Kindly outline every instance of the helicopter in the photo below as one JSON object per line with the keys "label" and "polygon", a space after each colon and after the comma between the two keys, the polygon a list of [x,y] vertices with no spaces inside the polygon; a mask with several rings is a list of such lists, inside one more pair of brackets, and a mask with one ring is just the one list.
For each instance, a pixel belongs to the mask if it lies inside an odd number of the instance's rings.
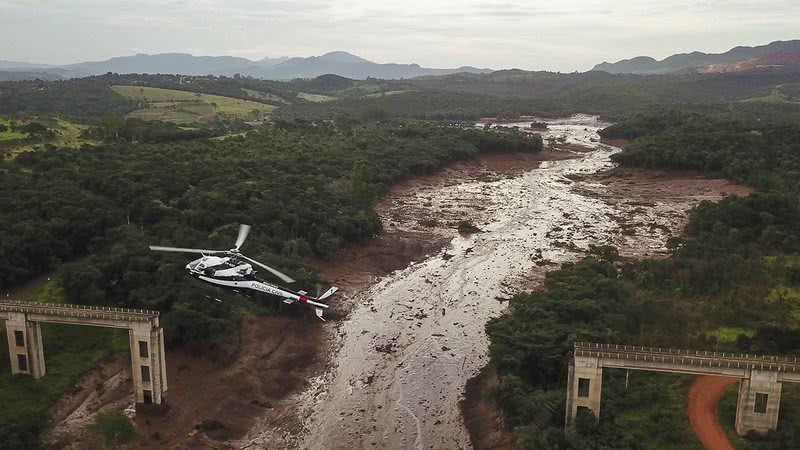
{"label": "helicopter", "polygon": [[262,268],[286,283],[292,283],[296,280],[275,269],[242,254],[240,250],[251,229],[250,225],[241,224],[234,247],[228,250],[215,250],[158,246],[148,246],[153,251],[159,251],[202,254],[202,257],[188,263],[185,268],[190,275],[204,282],[217,286],[235,289],[246,289],[272,295],[283,298],[283,302],[287,304],[301,303],[313,307],[318,318],[324,321],[323,312],[329,305],[323,302],[331,297],[339,289],[333,286],[317,297],[309,296],[305,290],[294,291],[255,277],[257,272],[253,268],[253,264]]}

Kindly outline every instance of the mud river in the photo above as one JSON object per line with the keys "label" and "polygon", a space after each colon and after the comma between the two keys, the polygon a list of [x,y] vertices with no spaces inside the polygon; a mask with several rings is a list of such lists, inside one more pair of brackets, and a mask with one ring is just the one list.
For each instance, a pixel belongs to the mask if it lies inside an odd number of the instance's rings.
{"label": "mud river", "polygon": [[[350,292],[342,301],[352,306],[346,319],[328,324],[332,355],[328,370],[293,400],[304,424],[300,433],[282,433],[261,423],[240,442],[245,446],[353,449],[364,448],[422,449],[472,447],[459,407],[467,381],[487,363],[488,344],[484,329],[488,320],[502,313],[507,303],[499,301],[521,290],[535,287],[545,272],[560,263],[580,257],[590,244],[615,244],[623,255],[647,257],[665,253],[666,240],[684,226],[688,209],[702,199],[718,199],[723,192],[735,192],[737,188],[721,180],[711,180],[689,174],[667,175],[654,172],[623,171],[612,175],[597,175],[615,166],[609,157],[620,149],[599,142],[598,130],[606,126],[594,117],[582,115],[550,122],[542,137],[558,139],[559,145],[572,153],[569,159],[553,158],[520,173],[493,173],[491,168],[466,175],[456,172],[394,191],[379,208],[388,236],[422,231],[428,240],[443,239],[443,249]],[[467,217],[481,231],[463,236],[452,224]],[[523,128],[531,122],[515,124]]]}

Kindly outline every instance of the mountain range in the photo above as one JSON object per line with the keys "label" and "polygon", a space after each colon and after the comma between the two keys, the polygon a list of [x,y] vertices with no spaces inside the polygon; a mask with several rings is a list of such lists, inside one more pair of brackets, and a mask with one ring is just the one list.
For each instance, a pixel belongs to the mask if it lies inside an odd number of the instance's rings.
{"label": "mountain range", "polygon": [[133,56],[117,57],[102,61],[83,62],[61,66],[8,61],[0,61],[0,71],[4,72],[6,77],[13,77],[13,73],[29,76],[33,73],[40,73],[50,78],[74,78],[109,73],[130,73],[202,75],[217,75],[232,76],[236,74],[258,78],[281,80],[299,78],[312,78],[325,74],[334,74],[353,79],[363,79],[370,77],[385,79],[398,79],[429,75],[442,75],[462,72],[479,73],[489,73],[492,69],[482,69],[466,66],[453,69],[439,69],[425,68],[415,64],[376,63],[343,51],[335,51],[320,56],[287,58],[266,58],[255,61],[244,58],[228,56],[195,56],[181,53],[139,54]]}
{"label": "mountain range", "polygon": [[651,57],[641,56],[612,63],[604,62],[595,66],[592,70],[618,74],[628,73],[633,74],[663,74],[701,72],[705,73],[714,72],[733,72],[771,68],[800,68],[800,39],[789,41],[776,41],[766,45],[750,47],[739,46],[720,54],[710,54],[698,52],[676,54],[659,61]]}

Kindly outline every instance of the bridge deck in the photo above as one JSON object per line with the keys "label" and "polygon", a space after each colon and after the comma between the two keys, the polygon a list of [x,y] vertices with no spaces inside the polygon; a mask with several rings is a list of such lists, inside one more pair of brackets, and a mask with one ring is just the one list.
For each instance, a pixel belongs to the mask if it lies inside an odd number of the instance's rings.
{"label": "bridge deck", "polygon": [[7,300],[0,300],[0,312],[12,312],[41,315],[55,318],[59,317],[79,319],[96,319],[112,321],[133,322],[147,322],[159,317],[159,312],[156,311],[122,308],[66,304],[56,304]]}
{"label": "bridge deck", "polygon": [[622,345],[576,342],[574,346],[574,356],[598,357],[607,360],[616,360],[635,364],[639,363],[666,364],[674,366],[684,366],[700,369],[704,368],[750,369],[800,374],[800,359],[793,357],[786,357],[702,351],[695,351]]}

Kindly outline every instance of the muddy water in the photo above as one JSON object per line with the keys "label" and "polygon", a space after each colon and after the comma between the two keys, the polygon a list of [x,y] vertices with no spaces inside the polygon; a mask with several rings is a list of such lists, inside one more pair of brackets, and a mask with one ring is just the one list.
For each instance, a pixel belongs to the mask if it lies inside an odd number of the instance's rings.
{"label": "muddy water", "polygon": [[[516,177],[473,180],[450,185],[445,184],[402,199],[402,207],[425,211],[432,219],[452,213],[453,209],[470,210],[470,216],[482,232],[466,236],[440,229],[453,237],[443,252],[387,276],[356,296],[356,308],[334,333],[336,342],[332,369],[316,381],[299,400],[305,415],[305,434],[283,444],[302,448],[327,449],[391,448],[395,449],[452,448],[472,448],[458,407],[466,382],[487,363],[486,321],[502,312],[507,305],[496,300],[538,283],[546,270],[561,262],[577,258],[589,244],[613,243],[629,254],[649,254],[663,251],[668,233],[685,214],[686,204],[651,204],[646,207],[628,201],[609,203],[601,194],[604,186],[583,182],[574,182],[575,176],[588,175],[614,166],[609,157],[620,149],[600,144],[597,131],[606,125],[595,118],[583,115],[550,122],[544,137],[564,137],[568,143],[591,148],[574,159],[542,162],[542,166]],[[275,446],[275,435],[263,429],[248,443]],[[631,221],[648,229],[623,232],[622,226]],[[390,226],[415,228],[419,216]]]}

